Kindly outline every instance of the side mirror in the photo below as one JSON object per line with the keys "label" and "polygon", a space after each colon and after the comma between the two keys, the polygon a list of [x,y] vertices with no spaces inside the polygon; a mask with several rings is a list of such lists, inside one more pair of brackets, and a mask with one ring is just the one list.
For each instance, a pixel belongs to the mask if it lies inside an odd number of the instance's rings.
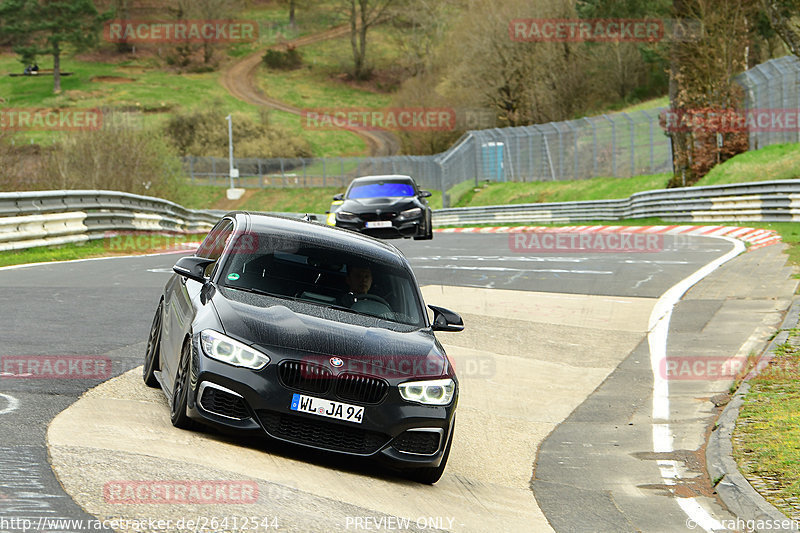
{"label": "side mirror", "polygon": [[210,259],[193,256],[180,258],[173,267],[174,272],[186,278],[202,283],[206,283],[205,271],[207,267],[215,262],[214,260]]}
{"label": "side mirror", "polygon": [[434,313],[434,318],[432,328],[434,331],[457,332],[464,330],[464,325],[461,316],[454,312],[437,306],[430,305],[428,306]]}
{"label": "side mirror", "polygon": [[431,192],[426,190],[420,190],[419,193],[419,197],[424,198],[432,197],[431,196]]}
{"label": "side mirror", "polygon": [[335,195],[334,194],[333,199],[335,201],[340,201],[344,200],[344,195],[343,193],[339,193]]}

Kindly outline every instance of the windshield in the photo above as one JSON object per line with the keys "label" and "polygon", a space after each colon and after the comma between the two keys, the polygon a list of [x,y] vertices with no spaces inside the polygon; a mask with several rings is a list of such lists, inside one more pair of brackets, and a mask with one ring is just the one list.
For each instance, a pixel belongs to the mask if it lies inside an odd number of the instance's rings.
{"label": "windshield", "polygon": [[414,197],[415,193],[413,185],[405,181],[403,182],[387,182],[356,184],[352,185],[347,195],[347,198],[354,199],[370,198],[389,197]]}
{"label": "windshield", "polygon": [[376,317],[403,324],[424,327],[423,314],[414,279],[408,271],[348,252],[315,245],[283,243],[277,246],[267,239],[256,239],[259,243],[257,250],[251,250],[254,240],[251,235],[241,235],[234,247],[248,252],[235,254],[227,261],[220,279],[223,286],[340,309],[344,311]]}

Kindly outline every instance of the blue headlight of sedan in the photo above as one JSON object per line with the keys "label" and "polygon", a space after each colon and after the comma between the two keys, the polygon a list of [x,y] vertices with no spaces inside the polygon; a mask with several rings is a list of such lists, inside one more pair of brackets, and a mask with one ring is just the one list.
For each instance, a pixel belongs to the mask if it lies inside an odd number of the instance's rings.
{"label": "blue headlight of sedan", "polygon": [[422,209],[417,207],[415,208],[409,209],[401,212],[400,214],[402,217],[409,218],[418,216],[422,213]]}
{"label": "blue headlight of sedan", "polygon": [[337,220],[346,221],[354,221],[358,219],[357,215],[349,212],[343,211],[339,211],[335,213],[335,215]]}
{"label": "blue headlight of sedan", "polygon": [[201,332],[201,344],[204,354],[211,358],[234,366],[242,367],[254,370],[259,370],[265,367],[270,361],[269,357],[227,336],[213,330],[208,329]]}

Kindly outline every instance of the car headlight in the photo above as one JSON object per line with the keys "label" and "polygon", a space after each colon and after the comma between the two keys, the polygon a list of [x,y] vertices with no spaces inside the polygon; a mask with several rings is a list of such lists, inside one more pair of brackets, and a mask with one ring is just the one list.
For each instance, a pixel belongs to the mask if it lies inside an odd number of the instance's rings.
{"label": "car headlight", "polygon": [[455,389],[455,382],[451,379],[442,379],[438,380],[434,380],[407,382],[399,385],[399,390],[402,397],[406,400],[431,405],[446,405],[450,403],[454,395]]}
{"label": "car headlight", "polygon": [[203,330],[201,333],[201,345],[204,353],[210,358],[235,366],[243,367],[254,370],[259,370],[266,366],[270,361],[269,357],[233,339],[213,330]]}
{"label": "car headlight", "polygon": [[406,210],[401,212],[400,215],[407,218],[411,217],[415,217],[420,215],[422,211],[422,209],[417,207],[418,208],[414,208]]}
{"label": "car headlight", "polygon": [[354,221],[358,219],[357,215],[349,212],[339,211],[335,213],[335,215],[337,220],[346,221]]}
{"label": "car headlight", "polygon": [[327,214],[326,223],[327,225],[334,226],[336,221],[336,214],[335,212],[331,212]]}

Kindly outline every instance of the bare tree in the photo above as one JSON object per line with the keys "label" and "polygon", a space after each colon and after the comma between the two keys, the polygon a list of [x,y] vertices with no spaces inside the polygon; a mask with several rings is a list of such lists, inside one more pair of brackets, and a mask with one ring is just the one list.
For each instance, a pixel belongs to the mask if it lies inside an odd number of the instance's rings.
{"label": "bare tree", "polygon": [[[670,81],[670,95],[671,107],[678,117],[690,119],[697,113],[706,114],[710,109],[717,113],[735,111],[741,107],[742,91],[733,78],[746,67],[749,28],[751,19],[756,15],[757,0],[674,0],[675,17],[698,22],[703,28],[703,35],[699,39],[673,43],[671,54]],[[714,162],[724,160],[715,152],[718,139],[714,132],[710,132],[703,122],[685,120],[702,127],[675,127],[668,131],[672,140],[674,175],[671,185],[675,186],[690,185],[695,182],[711,168]],[[740,149],[741,138],[730,140],[736,150]],[[734,154],[726,153],[725,158]]]}
{"label": "bare tree", "polygon": [[[191,0],[191,10],[200,18],[204,20],[218,20],[231,17],[236,11],[239,3],[238,0]],[[209,64],[213,58],[214,51],[219,44],[210,40],[204,39],[202,44],[203,50],[203,60],[204,64]]]}
{"label": "bare tree", "polygon": [[369,77],[370,71],[367,62],[367,37],[369,29],[382,19],[390,5],[399,0],[342,0],[346,10],[350,26],[351,46],[354,60],[353,73],[354,79],[365,79]]}
{"label": "bare tree", "polygon": [[289,24],[292,28],[296,28],[296,20],[295,16],[296,8],[296,0],[288,0],[289,8]]}
{"label": "bare tree", "polygon": [[463,4],[465,0],[408,0],[392,6],[387,12],[387,17],[391,17],[391,21],[394,26],[402,29],[396,40],[396,45],[403,53],[405,66],[410,76],[417,76],[429,70],[433,65],[434,54],[440,43],[444,41],[452,26],[453,19],[459,7]]}
{"label": "bare tree", "polygon": [[[205,21],[215,21],[232,18],[234,13],[240,8],[241,0],[174,0],[167,10],[177,20],[199,19]],[[188,40],[176,44],[174,50],[177,57],[175,61],[179,67],[188,67],[192,62],[193,58],[199,47]],[[211,64],[214,57],[214,52],[221,46],[217,40],[204,38],[201,43],[204,66]]]}
{"label": "bare tree", "polygon": [[[130,15],[131,0],[114,0],[113,5],[115,18],[118,19],[125,20],[129,19]],[[127,40],[123,40],[117,43],[117,51],[120,53],[129,53],[133,51],[133,47]],[[128,36],[126,32],[124,36]]]}
{"label": "bare tree", "polygon": [[761,0],[761,6],[764,12],[768,17],[771,25],[775,31],[787,45],[792,54],[797,56],[800,55],[800,1],[796,0]]}
{"label": "bare tree", "polygon": [[542,18],[575,18],[572,2],[565,0],[508,0],[500,4],[491,4],[477,0],[472,0],[454,26],[454,30],[442,46],[438,59],[444,73],[438,88],[453,100],[478,107],[491,107],[496,111],[500,124],[513,126],[567,119],[585,110],[589,80],[586,57],[579,44],[559,42],[517,42],[511,39],[508,32],[509,22],[516,18],[528,18],[532,11]]}

